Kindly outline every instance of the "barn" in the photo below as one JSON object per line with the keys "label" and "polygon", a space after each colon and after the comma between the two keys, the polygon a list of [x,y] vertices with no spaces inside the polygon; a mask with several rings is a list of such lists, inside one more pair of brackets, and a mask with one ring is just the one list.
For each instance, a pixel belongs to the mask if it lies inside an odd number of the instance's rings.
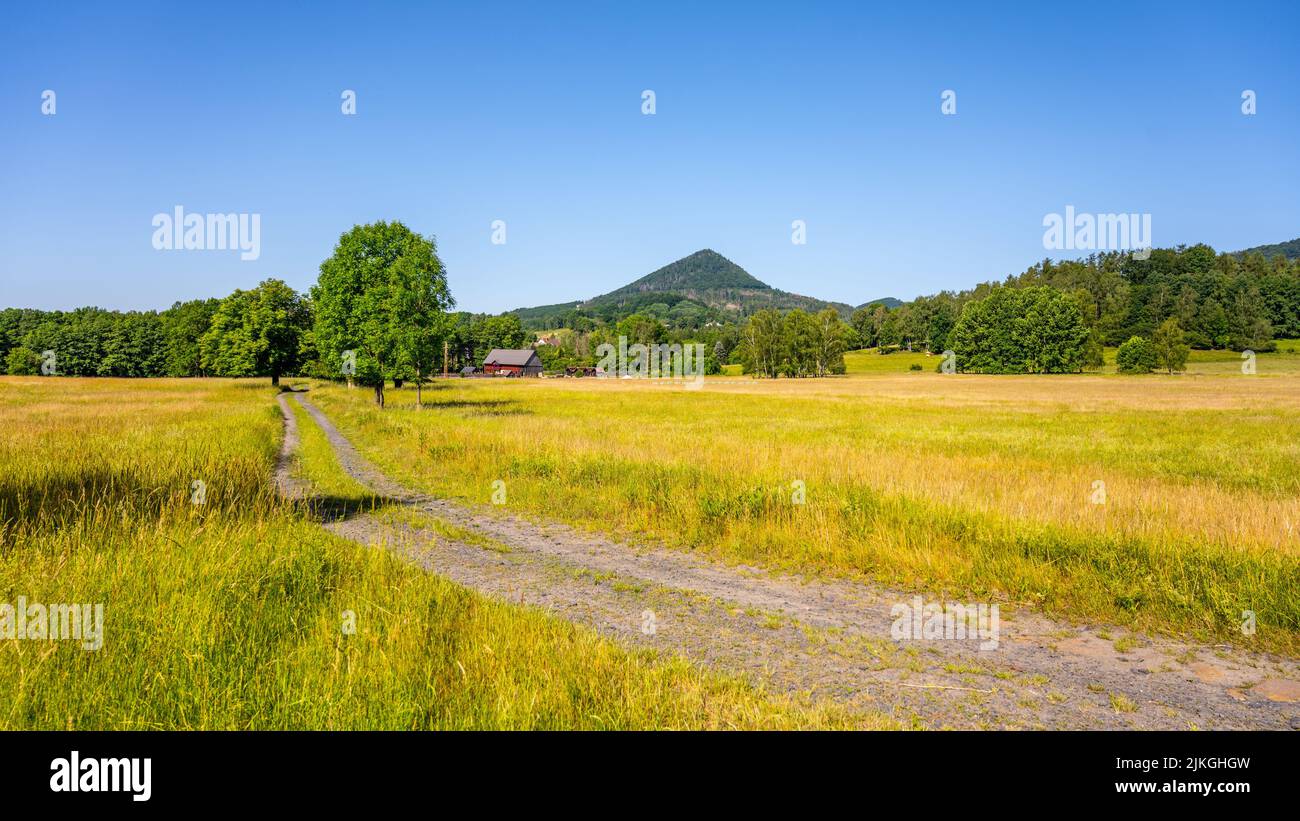
{"label": "barn", "polygon": [[484,360],[482,369],[486,374],[504,376],[521,376],[536,377],[541,375],[543,367],[540,359],[535,351],[530,349],[517,350],[511,349],[493,349]]}

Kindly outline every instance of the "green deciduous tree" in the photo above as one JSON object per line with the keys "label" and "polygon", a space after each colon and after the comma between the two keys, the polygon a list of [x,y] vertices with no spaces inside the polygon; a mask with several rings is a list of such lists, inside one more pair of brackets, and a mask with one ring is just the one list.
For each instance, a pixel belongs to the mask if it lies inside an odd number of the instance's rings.
{"label": "green deciduous tree", "polygon": [[301,341],[311,322],[310,311],[304,298],[279,279],[268,279],[249,291],[237,290],[221,302],[213,315],[210,326],[200,342],[202,368],[211,374],[225,376],[270,376],[273,384],[278,385],[281,376],[295,371],[301,363]]}
{"label": "green deciduous tree", "polygon": [[[436,338],[438,332],[431,323],[442,323],[441,315],[452,303],[443,266],[437,255],[434,242],[414,232],[399,222],[379,222],[353,228],[342,235],[331,257],[322,263],[318,282],[311,292],[315,318],[313,340],[323,359],[342,365],[347,352],[355,352],[356,377],[374,388],[376,405],[384,406],[384,383],[415,359],[423,359],[425,354],[416,348]],[[422,307],[414,316],[404,313],[416,304]]]}
{"label": "green deciduous tree", "polygon": [[867,348],[876,347],[879,343],[880,328],[888,315],[889,311],[884,305],[877,303],[860,307],[852,315],[851,324],[855,334],[854,343],[860,348]]}
{"label": "green deciduous tree", "polygon": [[816,324],[814,361],[816,376],[823,376],[833,373],[841,374],[845,373],[844,353],[848,346],[848,341],[852,334],[851,328],[843,322],[838,312],[833,308],[827,308],[817,313],[814,318]]}
{"label": "green deciduous tree", "polygon": [[175,377],[206,376],[202,363],[202,352],[201,339],[210,327],[212,318],[220,304],[220,300],[213,298],[174,303],[171,308],[161,313],[159,317],[162,325],[164,351],[163,356],[163,371],[166,375]]}
{"label": "green deciduous tree", "polygon": [[1140,336],[1133,336],[1118,347],[1116,360],[1119,372],[1129,374],[1143,374],[1150,373],[1158,364],[1156,351],[1151,342]]}
{"label": "green deciduous tree", "polygon": [[749,318],[742,335],[742,359],[745,371],[759,376],[776,377],[779,373],[785,354],[784,322],[780,313],[773,309],[765,309],[757,312]]}
{"label": "green deciduous tree", "polygon": [[6,360],[6,373],[13,375],[35,375],[40,373],[41,358],[36,352],[22,346],[12,347],[7,353]]}
{"label": "green deciduous tree", "polygon": [[1152,344],[1155,351],[1157,363],[1169,373],[1185,371],[1190,349],[1185,343],[1184,333],[1177,319],[1170,317],[1161,324],[1153,336]]}
{"label": "green deciduous tree", "polygon": [[[416,386],[417,408],[422,408],[422,387],[428,377],[437,371],[439,360],[444,354],[444,344],[450,341],[451,320],[447,313],[453,302],[446,284],[445,274],[440,259],[433,252],[432,259],[419,253],[402,257],[395,267],[396,288],[393,295],[399,321],[396,331],[400,362],[410,370]],[[517,316],[513,325],[518,326]]]}
{"label": "green deciduous tree", "polygon": [[966,304],[950,336],[951,347],[957,358],[958,370],[982,373],[1067,373],[1082,370],[1086,360],[1088,332],[1077,300],[1068,294],[1049,287],[1036,286],[1024,288],[995,288],[985,297]]}
{"label": "green deciduous tree", "polygon": [[823,376],[845,372],[843,354],[853,331],[841,318],[835,309],[829,308],[812,315],[801,309],[794,309],[784,316],[774,309],[764,309],[752,315],[742,331],[738,350],[745,372],[768,377],[783,375],[789,377]]}

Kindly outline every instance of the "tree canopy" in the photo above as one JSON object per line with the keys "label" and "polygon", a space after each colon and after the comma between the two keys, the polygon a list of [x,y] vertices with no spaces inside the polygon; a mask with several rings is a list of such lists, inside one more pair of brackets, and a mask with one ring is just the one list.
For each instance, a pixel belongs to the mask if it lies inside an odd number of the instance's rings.
{"label": "tree canopy", "polygon": [[399,377],[414,361],[427,362],[429,346],[438,335],[444,313],[453,303],[433,240],[424,238],[399,222],[379,222],[352,228],[341,236],[332,256],[321,264],[319,278],[311,293],[315,310],[314,341],[324,363],[355,364],[355,378],[374,387],[376,404],[384,405],[384,380]]}
{"label": "tree canopy", "polygon": [[956,369],[963,372],[988,373],[1064,373],[1080,371],[1084,365],[1086,343],[1089,335],[1077,302],[1068,295],[1049,287],[997,288],[985,298],[967,303],[951,334],[951,348],[956,356]]}
{"label": "tree canopy", "polygon": [[270,376],[273,384],[279,384],[280,376],[297,371],[303,360],[303,338],[311,324],[311,314],[305,299],[281,280],[268,279],[249,291],[237,290],[223,300],[212,315],[208,329],[200,339],[201,367],[208,373],[224,376]]}
{"label": "tree canopy", "polygon": [[769,377],[785,376],[790,377],[822,376],[845,372],[843,354],[852,331],[832,307],[812,315],[798,308],[783,316],[777,310],[765,309],[754,314],[743,329],[740,354],[745,371],[752,374]]}

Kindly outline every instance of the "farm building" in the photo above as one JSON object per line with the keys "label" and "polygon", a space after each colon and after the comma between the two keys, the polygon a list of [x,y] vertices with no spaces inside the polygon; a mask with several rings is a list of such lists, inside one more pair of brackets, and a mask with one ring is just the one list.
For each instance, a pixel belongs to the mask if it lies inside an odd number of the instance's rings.
{"label": "farm building", "polygon": [[543,367],[540,359],[535,351],[530,349],[519,350],[505,349],[493,349],[484,360],[482,370],[486,373],[492,375],[537,377],[541,375]]}

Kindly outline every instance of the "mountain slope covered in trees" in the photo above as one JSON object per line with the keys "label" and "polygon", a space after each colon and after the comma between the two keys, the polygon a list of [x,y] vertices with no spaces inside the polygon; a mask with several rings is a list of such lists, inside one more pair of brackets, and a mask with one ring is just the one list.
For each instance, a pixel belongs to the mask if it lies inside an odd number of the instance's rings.
{"label": "mountain slope covered in trees", "polygon": [[769,286],[754,277],[732,261],[710,249],[703,249],[667,265],[637,280],[610,293],[607,297],[622,296],[650,291],[665,292],[677,291],[686,293],[703,291],[737,289],[762,290],[771,290]]}
{"label": "mountain slope covered in trees", "polygon": [[[1087,335],[1082,360],[1076,358],[1073,326],[1064,334],[1071,350],[1049,362],[1030,361],[1021,342],[1032,338],[1016,330],[985,358],[965,356],[958,365],[990,371],[1055,370],[1096,364],[1102,347],[1143,340],[1202,349],[1273,350],[1275,338],[1300,338],[1300,258],[1254,253],[1218,253],[1207,245],[1152,250],[1147,260],[1115,251],[1076,260],[1043,260],[1019,274],[959,292],[943,292],[905,302],[884,298],[854,309],[772,289],[713,251],[704,250],[596,299],[492,316],[444,312],[444,321],[432,323],[418,363],[395,365],[391,372],[426,375],[448,369],[477,364],[491,347],[527,347],[539,328],[567,328],[538,349],[548,370],[593,365],[595,348],[622,336],[637,344],[704,342],[713,371],[728,363],[750,363],[757,372],[798,374],[836,372],[838,351],[861,348],[984,351],[968,333],[964,345],[954,335],[969,307],[1002,290],[1046,288],[1068,300],[1078,311],[1065,311],[1060,301],[1038,294],[1024,304],[1051,310],[1053,316],[1077,315]],[[274,376],[278,374],[337,375],[338,364],[318,350],[318,301],[271,278],[250,291],[237,291],[225,298],[177,303],[167,310],[118,312],[89,307],[68,311],[0,309],[0,372],[111,376]],[[1021,302],[1011,298],[990,304],[1015,314]]]}
{"label": "mountain slope covered in trees", "polygon": [[1243,257],[1253,254],[1258,254],[1267,259],[1271,259],[1275,256],[1281,255],[1290,260],[1300,259],[1300,237],[1286,242],[1259,246],[1236,252],[1236,256]]}
{"label": "mountain slope covered in trees", "polygon": [[696,329],[712,324],[737,323],[763,308],[787,311],[799,308],[814,312],[833,307],[846,319],[854,308],[844,303],[830,302],[773,288],[754,277],[737,264],[711,249],[702,249],[610,292],[587,300],[515,310],[525,327],[536,330],[564,327],[585,331],[600,323],[615,323],[635,314],[650,315],[675,328]]}

